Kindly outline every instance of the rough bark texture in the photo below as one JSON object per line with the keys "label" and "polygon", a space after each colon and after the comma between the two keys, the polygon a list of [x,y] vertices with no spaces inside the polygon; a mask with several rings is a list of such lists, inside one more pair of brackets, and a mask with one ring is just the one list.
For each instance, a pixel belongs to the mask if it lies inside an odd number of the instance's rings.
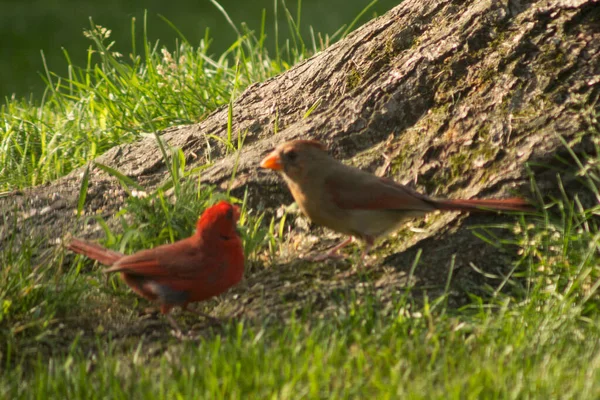
{"label": "rough bark texture", "polygon": [[[443,197],[502,197],[514,192],[530,197],[526,163],[534,163],[533,171],[543,192],[556,188],[555,171],[538,165],[551,165],[557,152],[565,152],[559,136],[568,142],[579,141],[575,151],[590,148],[589,131],[595,123],[600,83],[600,7],[596,1],[472,1],[406,0],[388,13],[363,26],[342,41],[283,74],[248,88],[234,103],[233,132],[247,132],[233,193],[239,195],[248,187],[252,207],[269,209],[293,201],[278,176],[257,169],[259,159],[277,143],[294,138],[317,138],[329,145],[334,156],[374,172],[385,163],[384,153],[393,159],[387,176],[431,195]],[[470,232],[469,225],[510,220],[503,216],[466,216],[451,214],[428,219],[425,232],[407,235],[383,243],[376,269],[382,286],[404,277],[418,248],[424,249],[418,277],[426,283],[443,284],[452,254],[456,254],[455,268],[466,275],[455,281],[472,289],[473,279],[467,279],[470,262],[487,271],[508,266],[511,255],[485,245]],[[81,169],[54,183],[1,199],[3,214],[20,218],[21,229],[47,227],[55,234],[73,227]],[[197,125],[169,128],[161,136],[169,145],[182,147],[192,167],[210,160],[217,161],[202,174],[204,182],[219,186],[228,184],[236,155],[225,155],[224,146],[208,135],[224,136],[227,128],[227,108],[221,108]],[[153,137],[115,148],[97,159],[151,188],[165,177],[165,166]],[[94,214],[101,207],[105,216],[117,210],[122,201],[109,190],[120,191],[118,183],[100,170],[92,171],[85,212]],[[269,280],[268,270],[248,279],[251,288],[278,286]],[[314,296],[316,292],[293,285],[280,290],[299,296]],[[292,263],[281,265],[282,271],[296,271],[299,286],[303,275]],[[316,103],[316,109],[305,118],[305,113]]]}

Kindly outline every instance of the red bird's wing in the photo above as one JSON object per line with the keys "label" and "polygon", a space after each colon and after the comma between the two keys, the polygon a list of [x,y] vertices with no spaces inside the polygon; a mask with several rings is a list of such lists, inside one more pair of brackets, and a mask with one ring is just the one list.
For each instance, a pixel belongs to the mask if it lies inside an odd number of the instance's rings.
{"label": "red bird's wing", "polygon": [[124,256],[123,254],[103,247],[95,243],[82,240],[81,239],[73,238],[67,246],[68,249],[78,254],[84,255],[106,265],[112,265]]}
{"label": "red bird's wing", "polygon": [[105,272],[121,272],[144,276],[150,278],[162,278],[188,280],[193,279],[202,279],[202,275],[209,272],[205,266],[210,265],[205,254],[196,247],[192,245],[191,241],[185,239],[176,243],[159,246],[153,249],[143,250],[131,255],[123,257],[112,267],[105,270]]}
{"label": "red bird's wing", "polygon": [[124,257],[116,264],[104,272],[123,272],[126,283],[139,294],[150,299],[158,298],[165,304],[182,304],[192,301],[198,301],[209,298],[222,292],[233,284],[227,274],[235,273],[240,264],[243,272],[243,253],[240,246],[236,254],[229,254],[228,249],[224,247],[221,252],[215,252],[214,245],[207,251],[202,251],[202,247],[194,246],[191,240],[185,239],[182,241],[148,250],[144,250],[129,256]]}
{"label": "red bird's wing", "polygon": [[427,197],[393,181],[385,178],[381,178],[368,174],[361,174],[350,179],[336,179],[336,176],[332,176],[326,179],[326,189],[337,206],[343,209],[372,210],[403,210],[426,211],[436,209],[429,201]]}

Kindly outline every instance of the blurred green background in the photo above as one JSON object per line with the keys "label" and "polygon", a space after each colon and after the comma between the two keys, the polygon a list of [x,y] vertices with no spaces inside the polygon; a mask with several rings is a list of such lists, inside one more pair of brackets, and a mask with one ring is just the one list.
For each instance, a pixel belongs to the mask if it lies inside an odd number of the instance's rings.
{"label": "blurred green background", "polygon": [[[141,42],[144,10],[148,11],[148,38],[153,42],[158,39],[171,49],[175,46],[176,32],[157,15],[161,14],[167,18],[185,35],[192,45],[196,45],[204,35],[206,28],[210,28],[212,40],[212,53],[219,54],[235,41],[235,33],[215,6],[208,0],[172,0],[168,1],[150,0],[143,1],[139,0],[121,1],[115,0],[94,1],[76,0],[0,0],[0,95],[2,99],[15,93],[17,97],[24,97],[30,94],[40,95],[46,86],[39,75],[44,69],[40,51],[43,51],[50,70],[62,76],[67,76],[67,65],[61,48],[66,49],[74,64],[84,67],[86,60],[86,50],[92,42],[83,36],[83,30],[89,28],[89,16],[96,23],[112,30],[111,39],[117,42],[112,50],[128,55],[131,49],[131,18],[136,17],[136,39],[139,46]],[[372,0],[303,0],[301,4],[301,28],[306,41],[309,37],[309,26],[313,26],[315,32],[331,35],[343,25],[349,24]],[[236,25],[245,22],[258,33],[263,9],[267,12],[267,24],[266,28],[268,49],[274,47],[274,0],[223,0],[219,3],[224,7]],[[379,0],[360,20],[356,27],[377,15],[381,15],[396,5],[401,0]],[[280,40],[287,37],[288,29],[281,1],[278,5]],[[287,0],[285,4],[295,17],[299,2]]]}

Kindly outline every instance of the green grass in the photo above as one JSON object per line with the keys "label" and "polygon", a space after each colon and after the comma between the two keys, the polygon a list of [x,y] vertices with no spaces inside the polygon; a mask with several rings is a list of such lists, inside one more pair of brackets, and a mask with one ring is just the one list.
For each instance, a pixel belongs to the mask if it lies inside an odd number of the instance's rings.
{"label": "green grass", "polygon": [[[577,197],[565,191],[538,212],[502,225],[477,227],[476,236],[490,243],[517,250],[518,257],[503,276],[488,276],[481,293],[459,309],[448,306],[454,283],[450,280],[442,297],[430,297],[420,286],[379,286],[367,276],[354,281],[340,281],[328,275],[330,266],[289,261],[280,250],[288,244],[286,217],[270,219],[250,208],[246,198],[236,198],[200,182],[201,169],[189,170],[180,149],[165,146],[157,135],[170,175],[156,189],[145,188],[106,166],[97,165],[118,179],[125,190],[123,206],[110,225],[99,216],[85,214],[85,190],[81,191],[78,214],[104,228],[102,244],[127,253],[190,236],[197,217],[206,207],[223,198],[242,205],[241,229],[247,260],[246,282],[223,296],[198,306],[215,316],[238,315],[220,328],[207,328],[198,317],[174,313],[193,338],[182,342],[172,337],[167,321],[145,310],[153,305],[135,296],[117,276],[107,279],[94,262],[68,254],[59,245],[39,253],[49,239],[18,228],[8,214],[0,225],[0,237],[6,237],[0,257],[0,398],[426,398],[599,398],[600,394],[599,264],[597,206],[588,198],[600,198],[598,153],[564,160],[565,170],[576,170],[584,188]],[[161,53],[158,46],[149,46],[127,62],[111,54],[105,31],[94,26],[90,30],[99,62],[74,71],[66,80],[48,73],[50,87],[42,103],[12,102],[3,108],[2,149],[2,178],[5,191],[55,179],[111,147],[172,124],[194,122],[221,104],[229,104],[246,84],[269,77],[311,53],[298,36],[272,58],[261,50],[261,35],[240,31],[240,38],[222,58],[208,58],[206,51],[183,42],[177,52]],[[229,129],[225,142],[230,153],[243,151],[244,133]],[[498,240],[500,230],[512,232],[512,240]],[[598,139],[598,130],[581,133]],[[417,258],[410,273],[422,266]],[[84,174],[82,189],[86,189],[88,174]],[[200,90],[195,79],[205,82]]]}
{"label": "green grass", "polygon": [[[452,284],[440,298],[430,298],[417,287],[379,287],[366,276],[357,284],[332,281],[307,283],[314,295],[326,299],[326,308],[285,295],[270,297],[272,285],[258,290],[252,286],[267,276],[282,280],[305,279],[299,271],[286,276],[277,251],[282,240],[276,219],[270,225],[244,205],[244,199],[233,199],[189,177],[174,176],[180,185],[170,184],[141,196],[132,190],[118,216],[123,224],[114,232],[107,228],[104,244],[127,253],[190,235],[196,216],[206,207],[224,196],[243,205],[241,229],[248,258],[247,287],[203,305],[205,311],[223,318],[251,299],[250,308],[220,328],[198,328],[197,318],[175,314],[197,338],[182,342],[169,335],[168,323],[158,316],[149,329],[140,311],[149,304],[133,295],[116,276],[107,282],[94,264],[79,257],[69,263],[59,248],[44,255],[45,262],[33,267],[32,258],[39,243],[28,234],[19,246],[9,246],[1,255],[3,281],[9,283],[0,289],[2,308],[0,333],[3,369],[0,390],[4,398],[66,397],[71,398],[361,398],[597,398],[600,393],[600,326],[597,289],[600,285],[598,245],[597,206],[584,207],[577,197],[564,195],[550,202],[538,216],[523,217],[511,224],[478,227],[477,235],[495,244],[494,232],[507,228],[514,233],[513,239],[499,244],[517,247],[519,255],[510,274],[490,278],[486,296],[473,296],[468,304],[458,309],[447,306]],[[571,162],[581,165],[582,182],[589,189],[582,196],[598,196],[598,155]],[[283,312],[275,310],[281,302],[288,306]],[[311,269],[311,263],[292,267]],[[421,268],[416,258],[414,268]]]}
{"label": "green grass", "polygon": [[595,398],[598,393],[598,344],[584,338],[598,336],[598,325],[580,322],[578,307],[573,304],[556,309],[545,306],[538,311],[526,308],[512,309],[505,307],[493,311],[479,310],[468,317],[440,317],[438,312],[416,316],[402,313],[403,301],[400,297],[392,308],[383,313],[372,307],[358,307],[349,315],[338,315],[325,321],[292,320],[284,327],[248,326],[244,323],[228,326],[221,334],[200,343],[172,344],[157,357],[145,355],[148,345],[143,341],[129,348],[125,356],[103,337],[92,347],[93,357],[75,345],[64,356],[49,363],[40,360],[27,375],[20,367],[10,372],[7,382],[11,395],[33,389],[48,395],[76,398],[99,398],[109,395],[113,398],[199,398],[266,398],[276,394],[282,398],[402,397],[421,398]]}
{"label": "green grass", "polygon": [[[236,320],[193,341],[181,343],[167,336],[158,342],[151,337],[113,338],[113,331],[97,326],[110,326],[114,318],[124,318],[133,325],[139,317],[126,311],[134,297],[117,278],[107,287],[96,270],[87,270],[88,263],[64,264],[60,250],[34,275],[27,262],[34,243],[26,243],[19,252],[5,252],[1,261],[14,267],[4,271],[6,281],[15,283],[3,289],[2,299],[13,298],[11,305],[4,307],[3,339],[7,343],[0,392],[8,398],[58,397],[81,398],[191,398],[263,398],[273,396],[284,398],[344,398],[348,397],[407,398],[596,398],[600,392],[600,326],[597,316],[598,230],[591,209],[576,211],[568,201],[557,200],[558,219],[549,214],[513,225],[516,244],[520,244],[522,256],[512,276],[508,276],[484,298],[474,297],[471,303],[460,309],[447,308],[445,298],[419,300],[411,288],[377,289],[367,279],[361,289],[342,290],[327,300],[330,304],[327,314],[313,313],[311,307],[298,305],[297,311],[279,319],[267,310],[259,315]],[[192,195],[202,207],[215,200],[213,191],[188,184],[181,188],[180,200],[162,210],[159,192],[129,199],[122,215],[131,217],[112,247],[127,243],[125,251],[167,241],[169,229],[187,236],[194,212],[186,208]],[[108,316],[101,314],[110,300],[129,304]],[[177,220],[169,218],[171,211],[191,216]],[[54,354],[44,346],[49,344],[62,348]],[[223,302],[235,306],[236,300],[229,296]],[[148,219],[153,215],[162,215],[158,222]],[[245,243],[253,240],[245,229]],[[93,322],[84,315],[94,312]],[[246,223],[256,217],[245,214]],[[265,250],[256,247],[250,255]],[[511,289],[495,291],[502,285]]]}
{"label": "green grass", "polygon": [[[57,179],[119,144],[130,142],[170,126],[198,122],[217,108],[233,101],[249,84],[265,80],[286,70],[292,65],[327,47],[333,41],[348,33],[348,29],[341,29],[331,36],[313,32],[305,39],[298,28],[301,12],[300,7],[294,16],[283,2],[274,9],[285,16],[288,34],[284,35],[284,29],[275,25],[275,34],[267,36],[267,17],[263,9],[261,24],[257,31],[250,30],[244,23],[239,27],[233,24],[223,9],[224,13],[238,39],[219,57],[211,54],[212,39],[208,30],[198,46],[193,46],[181,33],[177,47],[170,49],[158,42],[150,43],[145,18],[141,26],[132,18],[130,35],[134,39],[141,28],[143,39],[143,46],[138,47],[133,39],[131,43],[132,53],[121,54],[117,43],[111,40],[111,29],[97,25],[90,18],[90,28],[83,33],[91,42],[86,65],[82,67],[72,63],[68,52],[63,50],[68,66],[68,76],[61,76],[45,68],[45,79],[47,87],[42,99],[7,99],[0,109],[0,192],[42,184]],[[274,43],[277,51],[269,52],[267,48]]]}
{"label": "green grass", "polygon": [[[208,0],[175,0],[167,2],[160,0],[130,0],[126,2],[115,0],[96,1],[92,0],[79,0],[75,8],[71,0],[40,1],[28,2],[4,2],[0,18],[0,100],[12,95],[27,96],[32,92],[35,97],[41,96],[45,87],[38,74],[45,69],[40,56],[40,51],[44,52],[46,62],[50,70],[66,74],[67,66],[59,46],[69,49],[70,58],[74,64],[85,65],[88,41],[81,33],[88,25],[87,18],[93,16],[95,22],[111,28],[122,53],[131,53],[129,20],[133,17],[142,22],[144,16],[144,9],[148,9],[148,39],[154,43],[157,39],[171,47],[179,35],[160,19],[162,15],[172,21],[191,43],[197,45],[203,37],[205,28],[210,29],[212,52],[218,55],[228,48],[236,38],[236,34],[226,22],[218,9]],[[303,34],[308,36],[311,30],[331,33],[351,21],[371,0],[330,0],[326,3],[319,0],[301,0],[302,17],[299,25]],[[266,8],[268,44],[269,50],[274,50],[272,22],[274,18],[273,0],[253,0],[247,3],[236,0],[220,0],[234,22],[239,25],[242,21],[257,31],[262,19],[261,10]],[[357,26],[365,22],[376,14],[380,15],[398,4],[398,0],[379,0],[360,20]],[[285,29],[287,23],[279,1],[278,23]],[[288,4],[294,14],[299,3],[287,0]],[[141,48],[142,38],[138,33],[135,44]]]}

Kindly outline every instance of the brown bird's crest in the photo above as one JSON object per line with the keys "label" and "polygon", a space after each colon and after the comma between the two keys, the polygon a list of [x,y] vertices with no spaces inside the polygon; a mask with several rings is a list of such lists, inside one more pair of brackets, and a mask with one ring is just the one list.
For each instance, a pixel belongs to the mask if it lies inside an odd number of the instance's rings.
{"label": "brown bird's crest", "polygon": [[327,151],[327,147],[321,142],[317,140],[309,139],[300,139],[292,142],[294,145],[307,146],[311,146],[319,149],[325,151]]}

